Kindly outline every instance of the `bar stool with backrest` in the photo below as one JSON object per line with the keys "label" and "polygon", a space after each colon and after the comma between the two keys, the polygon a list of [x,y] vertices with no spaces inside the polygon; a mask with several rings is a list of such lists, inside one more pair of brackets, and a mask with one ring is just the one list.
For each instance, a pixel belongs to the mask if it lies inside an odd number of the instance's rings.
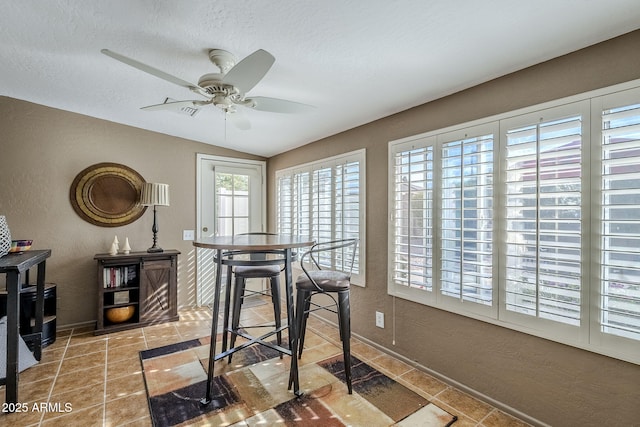
{"label": "bar stool with backrest", "polygon": [[[273,305],[275,325],[277,329],[281,329],[280,274],[283,269],[282,265],[274,264],[253,266],[249,265],[238,265],[232,270],[235,277],[235,284],[233,294],[233,311],[231,317],[231,329],[235,331],[239,328],[241,308],[245,298],[252,296],[263,295],[271,296],[271,300]],[[263,291],[255,291],[246,289],[246,280],[253,278],[262,278],[269,279],[270,283],[270,288]],[[249,258],[254,261],[262,260],[266,259],[267,253],[252,253]],[[276,235],[273,233],[253,232],[251,233],[244,233],[240,235]],[[282,343],[282,333],[277,331],[277,343],[280,347]],[[230,348],[234,348],[236,334],[231,334]],[[229,363],[233,357],[230,354]],[[229,310],[228,303],[225,310]]]}
{"label": "bar stool with backrest", "polygon": [[[342,239],[313,245],[300,259],[300,264],[304,273],[296,279],[296,322],[298,334],[298,341],[297,345],[298,357],[302,356],[304,344],[306,326],[309,313],[323,309],[337,314],[340,334],[343,350],[343,355],[348,393],[352,393],[350,338],[351,334],[350,321],[350,303],[349,298],[352,272],[354,263],[358,239]],[[312,302],[312,297],[320,294],[328,296],[332,301],[327,305]],[[341,266],[340,270],[328,268],[329,265]]]}

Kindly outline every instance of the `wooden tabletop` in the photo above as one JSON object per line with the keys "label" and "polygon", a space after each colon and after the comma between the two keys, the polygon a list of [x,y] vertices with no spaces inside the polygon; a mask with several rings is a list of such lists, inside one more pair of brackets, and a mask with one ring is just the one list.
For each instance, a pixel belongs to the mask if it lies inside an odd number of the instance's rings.
{"label": "wooden tabletop", "polygon": [[308,237],[301,237],[289,235],[261,235],[249,234],[247,235],[221,236],[201,238],[193,242],[194,246],[202,248],[229,250],[274,250],[312,246],[316,242]]}
{"label": "wooden tabletop", "polygon": [[27,270],[33,266],[43,261],[51,255],[51,249],[46,249],[44,250],[32,250],[16,253],[11,253],[4,256],[0,257],[0,273],[3,273],[11,271],[16,271],[21,273]]}

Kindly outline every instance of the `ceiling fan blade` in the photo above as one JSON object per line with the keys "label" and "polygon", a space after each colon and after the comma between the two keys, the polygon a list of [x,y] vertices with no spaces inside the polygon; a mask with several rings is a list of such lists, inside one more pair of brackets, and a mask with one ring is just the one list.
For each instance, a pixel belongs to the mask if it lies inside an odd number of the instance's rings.
{"label": "ceiling fan blade", "polygon": [[236,64],[223,78],[224,83],[233,85],[245,93],[251,90],[267,73],[275,61],[275,58],[265,50],[259,49]]}
{"label": "ceiling fan blade", "polygon": [[199,101],[194,101],[188,100],[186,101],[178,101],[166,102],[161,104],[157,104],[143,107],[140,109],[147,111],[169,110],[176,111],[180,111],[185,108],[199,108]]}
{"label": "ceiling fan blade", "polygon": [[164,80],[180,86],[185,87],[193,91],[200,93],[205,92],[204,89],[197,85],[186,81],[150,66],[107,49],[102,49],[100,52],[119,61]]}
{"label": "ceiling fan blade", "polygon": [[311,111],[316,108],[310,105],[276,98],[264,97],[252,97],[247,100],[250,101],[247,106],[254,109],[262,111],[281,113],[302,113]]}
{"label": "ceiling fan blade", "polygon": [[232,111],[234,112],[229,112],[225,113],[226,115],[236,128],[243,130],[249,130],[251,127],[249,120],[241,113],[237,111]]}

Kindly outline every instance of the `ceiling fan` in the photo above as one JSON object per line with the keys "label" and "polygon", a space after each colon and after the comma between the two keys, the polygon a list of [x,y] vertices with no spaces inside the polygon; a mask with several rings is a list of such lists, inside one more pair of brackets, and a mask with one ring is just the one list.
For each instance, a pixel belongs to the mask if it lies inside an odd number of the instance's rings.
{"label": "ceiling fan", "polygon": [[133,59],[107,49],[101,49],[102,53],[121,62],[169,82],[188,89],[204,98],[200,100],[171,101],[167,99],[164,103],[142,107],[146,111],[168,110],[179,111],[185,109],[191,110],[208,105],[212,105],[221,109],[237,128],[245,130],[250,128],[250,122],[235,108],[239,106],[262,111],[282,113],[296,113],[309,111],[315,107],[305,104],[276,98],[246,95],[267,73],[275,61],[274,57],[265,50],[259,49],[238,62],[232,54],[224,50],[218,49],[209,50],[209,60],[220,69],[220,73],[208,73],[200,77],[197,84],[191,83]]}

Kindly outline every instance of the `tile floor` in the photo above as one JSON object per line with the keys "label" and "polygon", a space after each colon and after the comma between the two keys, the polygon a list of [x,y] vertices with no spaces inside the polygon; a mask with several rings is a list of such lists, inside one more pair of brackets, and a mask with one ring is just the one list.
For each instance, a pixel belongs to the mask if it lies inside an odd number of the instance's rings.
{"label": "tile floor", "polygon": [[[19,400],[26,412],[8,414],[0,412],[0,426],[151,426],[138,351],[209,335],[210,331],[211,314],[209,309],[199,308],[180,312],[180,321],[98,336],[93,336],[92,327],[59,331],[55,343],[44,349],[41,363],[20,373]],[[495,427],[499,426],[520,427],[529,425],[386,354],[356,339],[352,339],[352,350],[354,355],[410,388],[459,418],[452,427]],[[334,345],[339,342],[338,329],[319,321],[310,319],[307,329],[306,347],[313,345]],[[273,316],[270,303],[243,308],[243,321],[267,322]],[[0,402],[5,403],[5,391],[3,385],[0,389]]]}

